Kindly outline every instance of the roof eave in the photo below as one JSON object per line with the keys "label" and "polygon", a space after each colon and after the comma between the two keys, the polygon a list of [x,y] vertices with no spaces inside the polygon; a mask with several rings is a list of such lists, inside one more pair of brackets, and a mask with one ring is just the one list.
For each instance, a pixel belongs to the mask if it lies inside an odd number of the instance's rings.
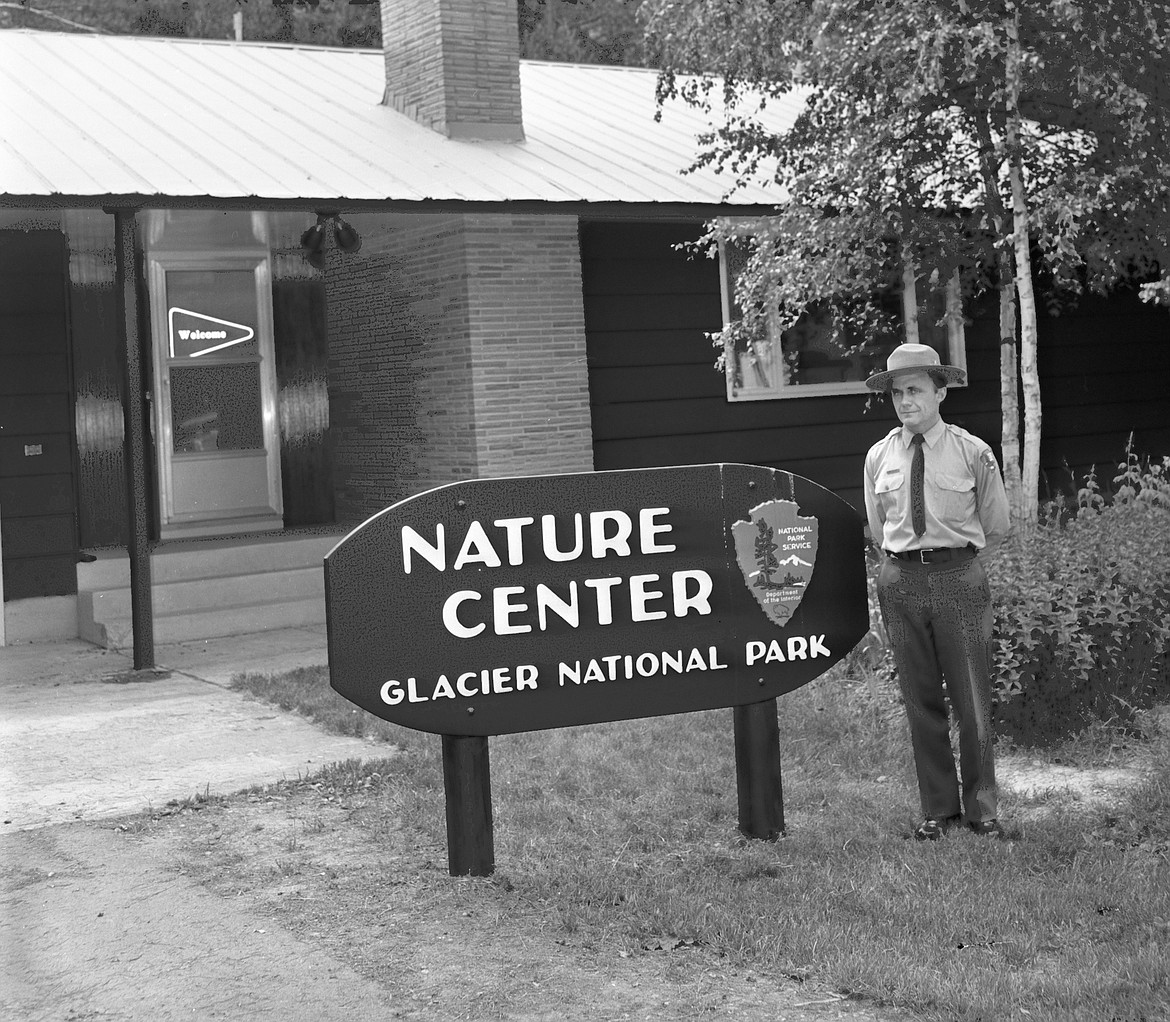
{"label": "roof eave", "polygon": [[284,211],[308,211],[320,208],[342,209],[348,212],[481,213],[501,213],[539,215],[572,215],[587,219],[648,219],[705,220],[730,216],[754,217],[776,212],[774,205],[724,203],[650,202],[521,199],[501,201],[484,201],[430,198],[419,200],[395,199],[355,199],[333,196],[304,197],[281,199],[252,196],[176,196],[128,194],[82,195],[7,195],[0,195],[0,209],[192,209]]}

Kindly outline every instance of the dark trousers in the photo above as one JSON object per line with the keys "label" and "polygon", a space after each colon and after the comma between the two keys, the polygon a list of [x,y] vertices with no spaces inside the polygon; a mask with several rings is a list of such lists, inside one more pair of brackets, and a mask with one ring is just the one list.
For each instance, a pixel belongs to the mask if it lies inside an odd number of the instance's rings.
{"label": "dark trousers", "polygon": [[[959,814],[962,808],[970,822],[996,818],[998,812],[991,715],[991,640],[993,616],[985,571],[977,557],[965,561],[923,564],[886,558],[878,577],[877,593],[890,641],[909,722],[923,815],[940,819]],[[951,742],[943,680],[959,730],[962,801]]]}

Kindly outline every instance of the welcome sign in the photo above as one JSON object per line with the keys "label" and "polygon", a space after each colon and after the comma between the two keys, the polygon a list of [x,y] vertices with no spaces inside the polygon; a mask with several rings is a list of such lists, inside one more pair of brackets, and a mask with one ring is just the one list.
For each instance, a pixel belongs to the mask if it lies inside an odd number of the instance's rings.
{"label": "welcome sign", "polygon": [[170,358],[197,358],[250,343],[256,335],[254,329],[248,325],[177,307],[171,307],[168,312]]}
{"label": "welcome sign", "polygon": [[443,735],[491,735],[747,704],[773,698],[813,680],[848,653],[869,629],[861,517],[849,504],[811,481],[782,471],[750,465],[720,464],[630,471],[467,481],[437,488],[387,508],[352,532],[325,559],[325,578],[331,684],[341,695],[384,720]]}

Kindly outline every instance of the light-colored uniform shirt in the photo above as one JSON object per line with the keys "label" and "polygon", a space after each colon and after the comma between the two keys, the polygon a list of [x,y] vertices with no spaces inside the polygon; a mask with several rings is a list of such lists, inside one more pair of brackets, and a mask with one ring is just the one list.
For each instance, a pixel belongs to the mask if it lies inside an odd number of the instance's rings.
{"label": "light-colored uniform shirt", "polygon": [[895,429],[870,449],[865,460],[864,487],[867,518],[874,545],[898,554],[909,550],[972,546],[990,555],[1006,537],[1010,527],[1009,508],[1002,477],[992,450],[984,441],[940,419],[924,436],[924,461],[925,533],[920,537],[914,534],[911,511],[910,486],[912,456],[911,431],[902,426]]}

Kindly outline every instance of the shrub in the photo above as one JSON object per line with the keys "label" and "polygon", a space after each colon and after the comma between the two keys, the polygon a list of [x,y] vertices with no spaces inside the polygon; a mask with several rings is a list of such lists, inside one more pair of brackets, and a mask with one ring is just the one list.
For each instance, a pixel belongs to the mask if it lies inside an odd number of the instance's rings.
{"label": "shrub", "polygon": [[1127,725],[1138,710],[1170,698],[1170,456],[1157,463],[1141,460],[1128,449],[1110,502],[1102,496],[1093,472],[1079,489],[1076,507],[1066,507],[1059,501],[1047,507],[1037,527],[1008,541],[989,565],[996,612],[995,671],[997,730],[1024,744],[1041,745],[1073,735],[1095,719]]}

